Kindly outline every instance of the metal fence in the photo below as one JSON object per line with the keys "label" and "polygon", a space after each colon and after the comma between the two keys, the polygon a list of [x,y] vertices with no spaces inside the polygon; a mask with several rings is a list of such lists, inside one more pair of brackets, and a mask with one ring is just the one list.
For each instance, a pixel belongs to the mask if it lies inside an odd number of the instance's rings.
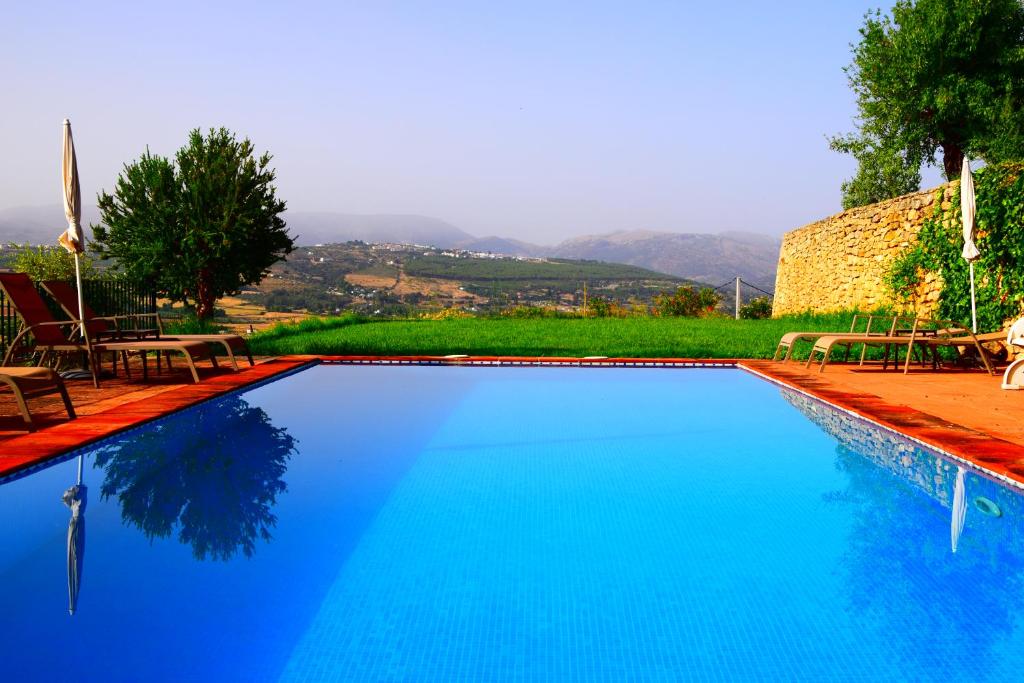
{"label": "metal fence", "polygon": [[[156,295],[138,286],[122,280],[106,279],[83,280],[83,298],[95,314],[101,316],[146,313],[156,312]],[[7,346],[20,331],[21,321],[11,303],[0,289],[0,358],[6,352]],[[36,286],[58,320],[69,319],[56,303],[45,292],[40,285]]]}

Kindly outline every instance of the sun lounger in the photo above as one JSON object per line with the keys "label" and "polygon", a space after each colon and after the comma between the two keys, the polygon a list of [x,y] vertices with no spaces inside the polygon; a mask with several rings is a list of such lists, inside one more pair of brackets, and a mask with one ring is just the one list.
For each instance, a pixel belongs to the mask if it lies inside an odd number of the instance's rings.
{"label": "sun lounger", "polygon": [[[983,340],[992,340],[993,334],[976,335],[970,329],[948,321],[921,320],[918,329],[921,334],[918,343],[931,352],[933,368],[937,368],[939,363],[937,349],[943,347],[973,348],[976,352],[989,375],[995,374],[987,351],[982,345]],[[999,340],[1003,337],[1002,333],[998,333],[994,340]]]}
{"label": "sun lounger", "polygon": [[[819,372],[823,372],[833,349],[838,346],[846,348],[858,344],[864,345],[865,351],[862,351],[861,364],[867,346],[879,346],[884,347],[883,368],[888,367],[889,351],[895,350],[894,364],[898,364],[898,349],[905,346],[907,350],[906,362],[904,372],[908,371],[913,345],[920,342],[918,330],[918,319],[896,316],[888,334],[839,334],[825,335],[818,338],[804,366],[809,367],[815,360],[816,355],[821,354]],[[913,320],[912,326],[909,330],[899,328],[902,322]]]}
{"label": "sun lounger", "polygon": [[[104,317],[96,316],[87,303],[83,301],[83,316],[89,329],[90,336],[96,341],[107,339],[127,340],[152,338],[168,341],[202,342],[222,347],[231,362],[233,369],[239,370],[235,354],[246,356],[251,366],[255,364],[245,338],[235,334],[176,334],[165,337],[159,313],[146,313]],[[62,281],[46,281],[41,284],[70,318],[78,318],[78,303],[77,292],[69,283]],[[137,320],[153,320],[153,327],[138,327]],[[124,321],[136,321],[135,325],[127,327],[122,326]]]}
{"label": "sun lounger", "polygon": [[[815,331],[817,332],[792,332],[784,334],[779,343],[773,357],[773,361],[780,360],[779,355],[786,351],[780,361],[785,362],[790,360],[795,343],[801,341],[813,342],[821,337],[838,333]],[[888,333],[886,331],[872,332],[872,326],[881,321],[887,321],[890,328],[894,322],[894,316],[884,316],[855,314],[853,318],[848,334],[864,334],[882,336]],[[867,323],[863,333],[858,333],[856,330],[858,323],[861,319],[866,319]],[[852,344],[845,346],[848,355]]]}
{"label": "sun lounger", "polygon": [[76,415],[62,379],[58,374],[49,368],[31,367],[0,367],[0,385],[6,385],[13,394],[26,427],[29,432],[34,431],[35,427],[32,416],[27,403],[27,399],[59,392],[65,407],[70,420],[76,419]]}
{"label": "sun lounger", "polygon": [[[99,385],[99,363],[102,353],[113,353],[116,364],[117,354],[138,353],[142,355],[144,378],[148,377],[145,352],[176,352],[184,355],[195,383],[200,381],[194,361],[201,359],[209,359],[213,367],[218,367],[207,343],[195,341],[150,340],[114,341],[94,343],[89,334],[89,329],[78,320],[60,321],[55,319],[29,277],[20,273],[0,273],[0,287],[23,321],[23,328],[10,344],[2,364],[6,367],[15,356],[40,354],[39,365],[43,365],[51,355],[84,354],[87,358],[95,387]],[[84,334],[79,340],[74,337],[76,331]]]}

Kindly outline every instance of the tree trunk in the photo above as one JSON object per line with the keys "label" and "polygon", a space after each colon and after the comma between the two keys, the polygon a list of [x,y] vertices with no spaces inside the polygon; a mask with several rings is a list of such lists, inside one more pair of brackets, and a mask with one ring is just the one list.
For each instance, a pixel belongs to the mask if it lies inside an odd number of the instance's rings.
{"label": "tree trunk", "polygon": [[202,269],[199,274],[197,283],[196,302],[196,316],[201,320],[206,320],[212,318],[214,314],[215,297],[210,282],[210,272],[206,269]]}
{"label": "tree trunk", "polygon": [[959,178],[961,173],[964,154],[962,146],[958,142],[950,141],[942,143],[944,172],[947,182]]}

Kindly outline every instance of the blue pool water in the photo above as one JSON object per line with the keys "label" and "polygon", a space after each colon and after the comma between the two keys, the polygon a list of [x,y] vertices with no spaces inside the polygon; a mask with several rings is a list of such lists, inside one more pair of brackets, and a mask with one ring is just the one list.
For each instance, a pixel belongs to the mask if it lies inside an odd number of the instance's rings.
{"label": "blue pool water", "polygon": [[[956,554],[951,551],[951,511],[957,466],[823,405],[736,370],[320,366],[165,419],[83,453],[86,531],[76,612],[69,615],[67,550],[70,513],[61,496],[76,481],[78,460],[73,458],[0,485],[0,681],[629,680],[1019,680],[1024,670],[1022,500],[1018,493],[972,472],[964,477],[967,511]],[[982,513],[986,499],[999,507],[999,517]]]}

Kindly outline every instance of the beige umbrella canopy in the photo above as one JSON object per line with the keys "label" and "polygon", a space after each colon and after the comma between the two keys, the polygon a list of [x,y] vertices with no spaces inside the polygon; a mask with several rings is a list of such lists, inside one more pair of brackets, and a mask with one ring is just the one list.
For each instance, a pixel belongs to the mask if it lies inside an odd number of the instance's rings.
{"label": "beige umbrella canopy", "polygon": [[[62,175],[63,199],[68,228],[57,240],[69,252],[75,254],[75,265],[79,310],[79,320],[83,320],[84,309],[79,261],[79,256],[84,250],[84,235],[81,225],[81,195],[75,150],[70,121],[66,118],[63,123],[63,138]],[[82,336],[86,335],[83,321],[81,328]]]}
{"label": "beige umbrella canopy", "polygon": [[974,183],[968,159],[964,157],[962,169],[960,193],[961,197],[962,220],[964,244],[962,252],[962,257],[969,262],[971,294],[972,332],[977,333],[974,268],[974,261],[980,256],[980,252],[975,243],[975,220],[976,204]]}

